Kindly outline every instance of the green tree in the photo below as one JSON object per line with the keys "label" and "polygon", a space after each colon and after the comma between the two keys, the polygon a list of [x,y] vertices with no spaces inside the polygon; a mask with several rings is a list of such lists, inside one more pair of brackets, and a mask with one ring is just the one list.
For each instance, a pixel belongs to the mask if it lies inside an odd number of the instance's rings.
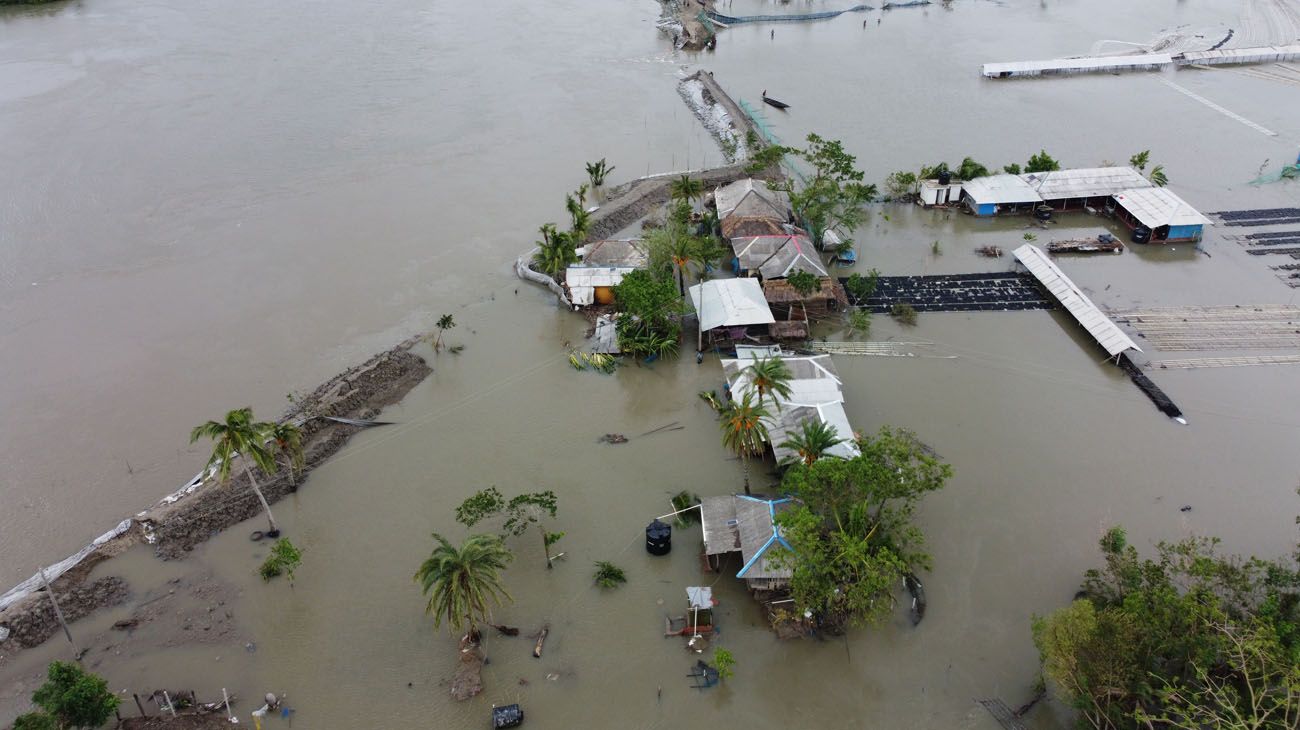
{"label": "green tree", "polygon": [[849,311],[848,316],[847,328],[850,335],[856,335],[869,336],[872,322],[872,315],[868,310],[861,308],[854,308]]}
{"label": "green tree", "polygon": [[713,660],[712,664],[718,673],[719,679],[724,681],[734,677],[734,668],[736,661],[732,653],[728,650],[718,646],[714,651]]}
{"label": "green tree", "polygon": [[787,276],[787,281],[794,290],[799,293],[801,297],[808,297],[820,289],[821,285],[820,278],[813,274],[802,269],[800,269]]}
{"label": "green tree", "polygon": [[693,263],[700,263],[703,245],[701,239],[690,232],[690,206],[684,201],[678,200],[671,206],[664,226],[647,232],[645,236],[652,271],[658,271],[665,267],[670,267],[676,274],[679,296],[685,297],[685,279],[688,267]]}
{"label": "green tree", "polygon": [[546,531],[542,522],[543,517],[555,518],[558,508],[557,496],[550,490],[519,494],[507,501],[495,486],[494,486],[478,492],[465,500],[456,508],[456,520],[467,527],[472,527],[482,520],[499,516],[503,518],[502,529],[505,534],[519,536],[535,525],[543,541],[547,569],[552,568],[552,563],[549,547],[561,538],[564,533],[552,533]]}
{"label": "green tree", "polygon": [[58,721],[50,715],[44,712],[32,712],[19,716],[15,720],[11,730],[61,730]]}
{"label": "green tree", "polygon": [[884,183],[885,193],[892,199],[904,200],[914,197],[918,194],[920,181],[916,173],[908,171],[897,171],[889,174]]}
{"label": "green tree", "polygon": [[806,148],[785,148],[785,153],[797,157],[813,170],[798,189],[790,178],[778,183],[769,183],[770,187],[786,192],[796,215],[813,235],[815,242],[820,245],[827,230],[834,228],[850,231],[858,227],[865,219],[864,205],[875,198],[877,191],[875,184],[863,184],[864,173],[856,167],[856,157],[844,150],[842,141],[824,139],[816,134],[808,134]]}
{"label": "green tree", "polygon": [[861,455],[852,459],[816,459],[812,464],[796,463],[786,471],[781,489],[798,499],[794,506],[777,516],[790,550],[778,549],[778,558],[792,569],[791,592],[798,612],[812,612],[826,629],[880,622],[893,611],[893,593],[907,573],[929,568],[930,556],[924,550],[924,536],[912,523],[916,503],[927,493],[940,489],[951,476],[951,468],[931,455],[910,432],[883,428],[877,435],[858,441]]}
{"label": "green tree", "polygon": [[858,304],[862,304],[874,294],[879,282],[879,272],[873,267],[865,278],[856,272],[849,277],[845,284],[845,289],[856,299]]}
{"label": "green tree", "polygon": [[616,167],[608,165],[605,158],[601,158],[599,161],[586,163],[586,171],[588,175],[590,184],[593,189],[598,189],[603,187],[606,178]]}
{"label": "green tree", "polygon": [[794,451],[797,455],[792,461],[800,461],[806,465],[810,465],[826,455],[828,451],[847,440],[838,436],[837,430],[834,425],[828,424],[820,420],[806,420],[801,423],[799,431],[780,444],[781,447]]}
{"label": "green tree", "polygon": [[901,324],[908,326],[916,326],[918,313],[910,303],[902,302],[898,302],[891,305],[890,310],[890,315]]}
{"label": "green tree", "polygon": [[553,224],[544,224],[541,229],[545,240],[537,242],[538,250],[534,253],[532,262],[535,269],[550,276],[560,282],[568,266],[579,261],[572,233],[556,231]]}
{"label": "green tree", "polygon": [[[119,705],[119,699],[109,690],[105,681],[101,677],[85,672],[78,664],[56,661],[47,666],[47,682],[37,689],[32,696],[32,701],[57,722],[60,728],[98,728],[106,723]],[[26,722],[33,723],[41,722],[35,719]],[[32,723],[31,727],[42,727]]]}
{"label": "green tree", "polygon": [[296,486],[296,472],[302,470],[305,466],[305,455],[302,442],[303,435],[301,429],[290,421],[269,424],[266,434],[274,448],[275,455],[284,454],[291,485]]}
{"label": "green tree", "polygon": [[619,312],[616,322],[616,330],[621,351],[630,355],[674,354],[677,350],[681,327],[675,316],[682,311],[682,303],[671,278],[661,278],[646,270],[636,270],[626,275],[613,289]]}
{"label": "green tree", "polygon": [[1144,150],[1131,156],[1129,163],[1130,166],[1136,168],[1141,171],[1144,171],[1150,159],[1150,150]]}
{"label": "green tree", "polygon": [[1016,163],[1011,163],[1003,167],[1003,172],[1008,174],[1017,175],[1021,174],[1022,170],[1020,165]]}
{"label": "green tree", "polygon": [[[793,378],[793,374],[788,365],[780,356],[774,356],[754,360],[743,370],[742,375],[747,376],[758,397],[757,404],[761,408],[767,395],[789,398],[792,392],[790,382]],[[780,403],[774,398],[779,411]]]}
{"label": "green tree", "polygon": [[602,588],[614,588],[626,582],[626,576],[624,571],[618,566],[606,561],[599,561],[595,564],[597,568],[594,577],[595,583]]}
{"label": "green tree", "polygon": [[1024,168],[1024,172],[1029,173],[1055,171],[1060,169],[1060,165],[1058,161],[1053,158],[1044,150],[1040,150],[1040,152],[1030,157]]}
{"label": "green tree", "polygon": [[1163,166],[1157,165],[1150,170],[1149,179],[1156,187],[1165,187],[1168,183],[1168,178]]}
{"label": "green tree", "polygon": [[692,179],[688,174],[682,174],[680,177],[670,182],[670,195],[673,200],[683,202],[688,204],[702,196],[704,191],[703,182],[697,179]]}
{"label": "green tree", "polygon": [[763,453],[765,441],[769,438],[764,419],[769,417],[768,411],[760,404],[755,404],[752,399],[752,393],[747,391],[741,401],[733,401],[727,404],[721,412],[721,424],[724,445],[739,456],[742,462],[744,473],[744,491],[750,495],[749,464],[749,456]]}
{"label": "green tree", "polygon": [[[575,247],[583,244],[589,235],[591,224],[591,214],[584,207],[583,199],[572,194],[566,195],[565,207],[570,216],[570,244]],[[585,196],[585,190],[580,190],[578,195]]]}
{"label": "green tree", "polygon": [[976,178],[988,176],[990,172],[987,167],[968,156],[963,159],[957,172],[957,177],[962,180],[971,180]]}
{"label": "green tree", "polygon": [[459,631],[467,626],[469,635],[477,636],[477,623],[490,621],[491,607],[512,599],[501,583],[501,573],[512,559],[512,555],[499,536],[484,534],[470,535],[458,549],[438,533],[434,533],[435,546],[429,558],[423,562],[413,577],[428,598],[426,613],[433,615],[435,629],[446,619],[450,631]]}
{"label": "green tree", "polygon": [[271,534],[278,534],[279,529],[267,501],[254,477],[251,466],[255,465],[268,475],[278,470],[273,452],[266,444],[271,424],[255,422],[251,408],[246,407],[228,412],[223,422],[209,421],[193,429],[190,436],[190,444],[202,438],[210,438],[213,442],[213,449],[206,467],[210,470],[215,467],[218,479],[223,485],[228,482],[234,458],[239,455],[251,488],[266,513]]}
{"label": "green tree", "polygon": [[435,325],[438,331],[434,344],[435,351],[440,350],[442,337],[445,331],[456,326],[453,315],[449,314],[445,314],[440,316]]}
{"label": "green tree", "polygon": [[281,538],[274,543],[269,555],[258,571],[265,582],[281,575],[286,575],[292,587],[296,568],[300,566],[302,559],[302,552],[286,538]]}

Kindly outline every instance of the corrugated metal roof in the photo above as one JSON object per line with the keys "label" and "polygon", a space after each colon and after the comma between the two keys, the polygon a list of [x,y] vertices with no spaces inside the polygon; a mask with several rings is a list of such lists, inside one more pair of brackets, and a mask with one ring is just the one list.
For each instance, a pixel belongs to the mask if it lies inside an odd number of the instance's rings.
{"label": "corrugated metal roof", "polygon": [[783,222],[788,218],[790,203],[788,196],[783,192],[769,189],[765,181],[748,178],[717,188],[714,197],[720,221],[734,215],[753,217],[769,217]]}
{"label": "corrugated metal roof", "polygon": [[1013,204],[1038,202],[1042,200],[1037,192],[1019,176],[1008,174],[998,174],[973,179],[962,183],[963,195],[967,195],[977,204]]}
{"label": "corrugated metal roof", "polygon": [[1023,174],[1019,176],[1036,191],[1042,199],[1048,201],[1074,198],[1110,196],[1128,189],[1151,187],[1150,183],[1136,168],[1113,166],[1097,168],[1081,168]]}
{"label": "corrugated metal roof", "polygon": [[592,304],[594,300],[594,290],[598,287],[612,287],[621,282],[623,277],[636,269],[632,267],[605,267],[571,266],[566,269],[565,282],[570,291],[571,300],[574,305],[584,306]]}
{"label": "corrugated metal roof", "polygon": [[1212,223],[1174,193],[1166,188],[1153,187],[1144,189],[1133,189],[1125,190],[1114,196],[1116,202],[1143,224],[1153,229],[1163,226],[1203,225]]}
{"label": "corrugated metal roof", "polygon": [[798,269],[823,277],[829,276],[810,240],[802,236],[781,235],[777,236],[757,236],[731,239],[731,244],[742,270],[756,270],[766,279],[787,277]]}
{"label": "corrugated metal roof", "polygon": [[1112,357],[1129,349],[1142,350],[1084,294],[1048,257],[1042,250],[1031,244],[1025,244],[1013,251],[1013,256],[1027,268]]}
{"label": "corrugated metal roof", "polygon": [[994,78],[1006,76],[1031,76],[1049,74],[1062,74],[1106,71],[1111,70],[1138,70],[1173,64],[1173,57],[1169,54],[1144,54],[1140,55],[1096,57],[1087,57],[984,64],[981,70],[984,76]]}
{"label": "corrugated metal roof", "polygon": [[764,297],[761,285],[756,279],[745,278],[706,281],[688,288],[702,330],[706,331],[725,326],[741,326],[759,324],[770,324],[776,321]]}
{"label": "corrugated metal roof", "polygon": [[[854,433],[843,407],[844,399],[839,378],[830,355],[812,356],[781,356],[793,376],[788,383],[791,392],[789,396],[774,394],[768,396],[768,402],[777,404],[769,408],[770,416],[765,421],[769,439],[778,462],[797,457],[793,451],[779,445],[799,432],[804,421],[819,420],[835,427],[837,436],[847,440],[828,451],[832,455],[844,458],[855,458],[860,452],[853,438]],[[756,357],[721,360],[725,376],[734,398],[743,398],[752,386],[746,369]]]}
{"label": "corrugated metal roof", "polygon": [[639,239],[614,239],[597,241],[585,247],[585,253],[583,257],[583,263],[588,266],[620,266],[641,268],[648,264],[648,255],[644,243]]}
{"label": "corrugated metal roof", "polygon": [[730,495],[724,496],[706,497],[701,500],[701,524],[705,555],[714,555],[737,551],[740,547],[740,540],[737,525],[736,506],[734,497]]}
{"label": "corrugated metal roof", "polygon": [[1239,48],[1184,52],[1174,57],[1176,61],[1209,65],[1235,63],[1258,63],[1290,61],[1300,58],[1300,45],[1287,45],[1246,48]]}
{"label": "corrugated metal roof", "polygon": [[769,500],[758,497],[735,495],[736,509],[742,556],[744,564],[736,576],[750,580],[769,579],[788,579],[793,573],[789,567],[779,565],[771,559],[770,551],[773,546],[778,544],[793,552],[774,522],[776,514],[788,508],[792,500],[788,498]]}

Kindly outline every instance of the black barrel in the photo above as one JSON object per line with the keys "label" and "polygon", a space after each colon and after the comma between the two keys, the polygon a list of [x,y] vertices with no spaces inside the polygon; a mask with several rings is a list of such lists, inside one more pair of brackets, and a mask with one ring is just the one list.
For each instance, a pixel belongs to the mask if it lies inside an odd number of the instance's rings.
{"label": "black barrel", "polygon": [[1140,225],[1133,229],[1131,236],[1131,240],[1135,243],[1146,243],[1150,241],[1152,233],[1152,230],[1148,227]]}
{"label": "black barrel", "polygon": [[1036,208],[1034,212],[1034,217],[1038,220],[1046,222],[1045,221],[1052,219],[1053,211],[1051,207],[1043,205]]}
{"label": "black barrel", "polygon": [[938,174],[938,183],[945,186],[951,184],[952,174],[950,171],[945,169],[940,171]]}
{"label": "black barrel", "polygon": [[656,519],[646,527],[646,549],[648,553],[659,556],[666,555],[671,551],[671,539],[672,529],[670,525],[660,520]]}
{"label": "black barrel", "polygon": [[518,727],[523,721],[524,714],[519,704],[511,704],[492,708],[492,714],[493,728],[497,729]]}

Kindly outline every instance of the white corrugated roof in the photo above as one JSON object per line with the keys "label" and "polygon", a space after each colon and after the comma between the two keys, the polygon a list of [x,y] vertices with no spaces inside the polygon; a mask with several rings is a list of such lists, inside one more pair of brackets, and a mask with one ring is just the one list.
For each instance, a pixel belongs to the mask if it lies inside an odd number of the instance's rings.
{"label": "white corrugated roof", "polygon": [[1210,224],[1211,222],[1174,193],[1166,188],[1153,187],[1144,189],[1131,189],[1122,191],[1114,196],[1117,203],[1146,226],[1153,229],[1167,225],[1173,226]]}
{"label": "white corrugated roof", "polygon": [[[816,419],[835,427],[838,437],[848,440],[828,450],[830,454],[844,458],[853,458],[861,453],[853,439],[853,431],[843,407],[844,399],[839,380],[829,355],[811,356],[781,356],[794,377],[788,383],[791,392],[788,397],[777,394],[768,395],[768,403],[775,402],[769,409],[770,416],[765,423],[773,449],[779,462],[795,455],[792,451],[779,445],[800,431],[802,422]],[[751,389],[750,379],[745,370],[757,357],[752,354],[748,357],[721,360],[723,368],[734,398],[743,398]]]}
{"label": "white corrugated roof", "polygon": [[1048,257],[1042,250],[1031,244],[1025,244],[1013,251],[1013,256],[1024,265],[1095,339],[1113,357],[1129,349],[1141,351],[1131,338],[1103,313]]}
{"label": "white corrugated roof", "polygon": [[1169,54],[1140,54],[1142,55],[1073,58],[999,63],[987,63],[983,65],[983,75],[987,77],[996,77],[1004,75],[1015,76],[1096,71],[1111,69],[1132,69],[1172,64],[1174,58]]}
{"label": "white corrugated roof", "polygon": [[1245,63],[1289,61],[1300,57],[1300,45],[1285,45],[1245,48],[1221,49],[1202,51],[1189,51],[1175,56],[1176,60],[1197,63],[1213,64],[1218,63]]}
{"label": "white corrugated roof", "polygon": [[1027,173],[1019,176],[1045,200],[1057,200],[1073,198],[1110,196],[1127,189],[1151,187],[1150,183],[1136,168],[1114,166],[1097,168],[1082,168],[1043,172]]}
{"label": "white corrugated roof", "polygon": [[583,306],[592,304],[594,300],[594,290],[598,287],[611,287],[619,284],[625,275],[637,269],[633,267],[603,267],[571,266],[566,269],[565,282],[570,291],[572,304]]}
{"label": "white corrugated roof", "polygon": [[704,281],[689,288],[691,299],[700,320],[700,326],[705,331],[724,326],[741,326],[757,324],[770,324],[776,321],[765,299],[762,288],[757,279],[747,278]]}
{"label": "white corrugated roof", "polygon": [[1038,202],[1042,199],[1031,186],[1017,175],[1005,174],[997,174],[965,181],[962,186],[963,193],[970,196],[977,204],[1012,204]]}

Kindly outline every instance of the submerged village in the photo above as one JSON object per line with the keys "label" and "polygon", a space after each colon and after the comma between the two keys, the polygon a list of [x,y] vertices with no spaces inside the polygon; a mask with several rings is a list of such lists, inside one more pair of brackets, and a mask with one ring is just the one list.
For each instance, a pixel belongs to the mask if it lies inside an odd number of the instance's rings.
{"label": "submerged village", "polygon": [[[570,727],[580,717],[651,726],[810,726],[881,727],[1060,728],[1300,728],[1300,542],[1291,533],[1285,551],[1248,557],[1216,537],[1215,519],[1237,525],[1224,503],[1161,492],[1149,501],[1178,524],[1173,534],[1140,535],[1109,505],[1098,525],[1070,526],[1069,508],[1045,511],[1032,533],[1095,534],[1089,543],[1034,547],[1027,562],[1066,553],[1074,588],[1022,612],[1014,574],[985,594],[970,564],[1005,561],[1026,527],[1011,518],[966,523],[977,498],[1009,513],[1056,481],[1101,503],[1155,478],[1161,459],[1232,465],[1240,482],[1203,485],[1216,494],[1246,494],[1253,479],[1248,456],[1186,452],[1167,445],[1211,418],[1246,424],[1244,411],[1187,391],[1185,374],[1208,372],[1248,392],[1250,374],[1300,366],[1300,208],[1268,201],[1296,197],[1300,142],[1259,169],[1228,206],[1139,134],[1126,158],[1077,164],[1053,143],[1085,130],[1056,127],[1026,141],[1015,161],[993,160],[971,133],[962,159],[922,159],[892,171],[805,118],[796,137],[782,131],[803,110],[787,89],[742,90],[709,61],[730,40],[773,43],[809,23],[881,26],[897,13],[950,11],[961,0],[838,6],[662,0],[657,40],[690,59],[672,81],[682,110],[704,131],[725,165],[632,174],[614,156],[572,162],[572,187],[513,260],[495,261],[496,288],[472,305],[446,306],[411,336],[307,392],[293,391],[278,416],[248,407],[198,415],[186,437],[201,470],[170,494],[0,595],[0,725],[14,728],[348,727]],[[1254,81],[1299,78],[1300,44],[1239,42],[1187,31],[1162,46],[971,68],[984,85],[1053,84],[1053,77],[1154,73],[1192,103],[1252,134],[1278,134],[1168,79],[1241,67]],[[529,336],[542,342],[518,372],[462,392],[452,383],[479,348],[507,361]],[[1008,375],[1029,395],[1013,404],[999,392],[943,387],[961,367]],[[503,400],[536,372],[563,373],[544,409]],[[406,461],[400,481],[440,486],[399,506],[373,467]],[[1090,399],[1112,410],[1115,433],[1148,437],[1117,448],[1102,425],[1073,421]],[[533,323],[488,346],[486,306]],[[970,457],[1015,418],[1033,424],[978,466]],[[1033,657],[999,665],[981,682],[983,656],[1018,641]],[[1132,485],[1093,482],[1099,462],[1128,460]],[[397,449],[403,438],[432,424],[458,433]],[[1001,471],[1029,473],[1030,489],[998,494]],[[1159,267],[1197,267],[1165,291],[1150,273]],[[896,422],[864,416],[866,399],[917,418]],[[1296,424],[1270,417],[1262,428],[1293,445]],[[977,350],[955,333],[981,326],[998,332]],[[1300,513],[1295,478],[1267,486]],[[978,597],[985,612],[953,628],[953,611]],[[914,368],[918,380],[895,374],[863,384],[870,368]],[[333,512],[313,512],[314,486],[340,501]],[[1049,353],[1028,357],[1004,345],[1020,336]],[[849,668],[863,665],[896,679],[862,683]],[[979,644],[978,661],[948,659],[964,643]],[[1050,402],[1054,388],[1084,393],[1073,405]],[[469,441],[493,445],[490,459],[460,452]],[[423,555],[404,554],[416,523]],[[1264,381],[1283,402],[1286,374]],[[968,468],[982,483],[952,493]],[[958,427],[975,446],[949,449]],[[894,714],[872,714],[887,693]],[[356,576],[397,573],[373,585]]]}

